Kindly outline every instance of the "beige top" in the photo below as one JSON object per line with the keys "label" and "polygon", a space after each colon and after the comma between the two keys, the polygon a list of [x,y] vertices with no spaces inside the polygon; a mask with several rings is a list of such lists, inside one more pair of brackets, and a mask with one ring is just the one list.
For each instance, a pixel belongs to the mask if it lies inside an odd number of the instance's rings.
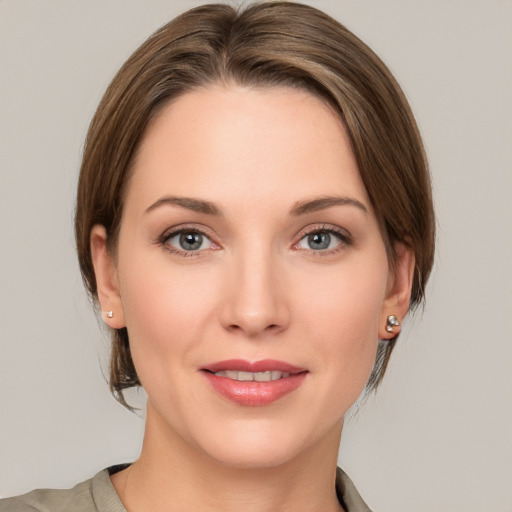
{"label": "beige top", "polygon": [[[115,466],[101,471],[92,478],[81,483],[70,489],[39,489],[20,496],[0,500],[0,512],[127,512],[123,505],[110,480],[109,475],[127,467],[123,466]],[[371,512],[360,496],[351,480],[342,470],[337,468],[336,489],[339,501],[347,512]]]}

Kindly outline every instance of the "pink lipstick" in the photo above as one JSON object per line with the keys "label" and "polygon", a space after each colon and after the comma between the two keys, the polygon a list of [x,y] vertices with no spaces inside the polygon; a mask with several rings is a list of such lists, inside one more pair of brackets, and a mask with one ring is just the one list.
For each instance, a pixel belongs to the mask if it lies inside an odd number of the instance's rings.
{"label": "pink lipstick", "polygon": [[271,360],[262,360],[253,362],[237,359],[213,363],[202,368],[203,373],[214,390],[226,398],[240,405],[253,406],[265,406],[292,392],[302,384],[308,372],[304,369],[281,361]]}

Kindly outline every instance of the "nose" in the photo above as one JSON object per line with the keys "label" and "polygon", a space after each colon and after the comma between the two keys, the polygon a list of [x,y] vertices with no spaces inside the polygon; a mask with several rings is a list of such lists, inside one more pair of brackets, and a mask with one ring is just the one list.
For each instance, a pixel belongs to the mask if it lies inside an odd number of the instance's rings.
{"label": "nose", "polygon": [[231,268],[222,293],[224,297],[220,316],[223,327],[229,331],[243,334],[247,337],[254,338],[268,334],[281,332],[288,328],[290,320],[290,309],[282,274],[279,270],[276,260],[271,254],[260,254],[255,250],[251,250],[248,254],[236,256],[234,264]]}

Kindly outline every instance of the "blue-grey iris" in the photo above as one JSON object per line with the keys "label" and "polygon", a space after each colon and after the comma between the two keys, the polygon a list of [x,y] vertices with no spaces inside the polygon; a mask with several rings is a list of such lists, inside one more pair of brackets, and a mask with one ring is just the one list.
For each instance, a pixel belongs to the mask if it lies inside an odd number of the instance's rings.
{"label": "blue-grey iris", "polygon": [[326,233],[315,233],[308,236],[308,243],[311,249],[316,250],[323,250],[328,248],[330,244],[331,238],[330,234]]}
{"label": "blue-grey iris", "polygon": [[192,233],[182,233],[179,238],[179,242],[181,247],[185,250],[196,250],[200,248],[202,244],[203,240],[203,235],[199,233]]}

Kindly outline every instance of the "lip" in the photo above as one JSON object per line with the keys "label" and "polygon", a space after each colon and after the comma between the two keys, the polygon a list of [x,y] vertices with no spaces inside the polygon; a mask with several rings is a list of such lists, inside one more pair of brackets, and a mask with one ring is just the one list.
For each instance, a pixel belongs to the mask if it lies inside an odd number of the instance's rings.
{"label": "lip", "polygon": [[[291,393],[301,386],[307,374],[307,370],[282,361],[266,359],[252,362],[239,359],[234,359],[211,363],[200,370],[215,391],[225,398],[239,405],[250,406],[263,406],[268,405]],[[289,373],[289,376],[273,381],[262,382],[252,381],[238,381],[226,377],[214,375],[214,372],[229,370],[253,372],[279,371]]]}
{"label": "lip", "polygon": [[232,359],[213,363],[207,365],[201,369],[214,373],[219,371],[228,370],[255,372],[273,371],[272,370],[295,374],[306,371],[304,369],[281,361],[268,359],[250,362],[245,360],[237,359]]}

